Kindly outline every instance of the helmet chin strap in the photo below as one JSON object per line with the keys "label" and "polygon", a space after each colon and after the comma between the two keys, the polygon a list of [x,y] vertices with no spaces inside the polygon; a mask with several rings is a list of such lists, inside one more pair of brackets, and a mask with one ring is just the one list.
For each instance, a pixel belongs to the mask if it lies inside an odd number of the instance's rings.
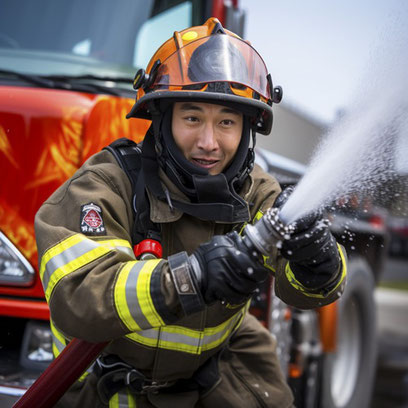
{"label": "helmet chin strap", "polygon": [[[168,109],[163,115],[154,115],[152,125],[154,133],[150,131],[146,135],[143,145],[145,160],[142,159],[144,171],[146,175],[146,184],[155,196],[186,213],[202,219],[223,222],[244,222],[249,220],[249,212],[247,203],[237,193],[251,170],[253,166],[253,148],[249,149],[250,137],[250,131],[249,120],[245,119],[242,137],[236,154],[232,162],[224,172],[216,175],[209,175],[207,171],[196,166],[189,162],[177,146],[171,132],[172,109]],[[159,165],[172,182],[189,198],[191,202],[182,202],[169,197],[169,193],[165,192],[158,178]],[[152,160],[154,155],[156,160]]]}

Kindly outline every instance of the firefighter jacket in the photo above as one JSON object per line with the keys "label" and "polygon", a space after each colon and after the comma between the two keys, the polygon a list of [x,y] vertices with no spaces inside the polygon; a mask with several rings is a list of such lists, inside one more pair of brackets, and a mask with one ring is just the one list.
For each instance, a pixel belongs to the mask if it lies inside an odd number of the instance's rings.
{"label": "firefighter jacket", "polygon": [[[132,188],[129,180],[109,151],[102,151],[92,157],[42,205],[36,216],[35,226],[39,257],[40,275],[51,314],[51,325],[54,341],[54,354],[58,355],[70,339],[76,337],[92,342],[111,341],[106,351],[116,355],[154,381],[171,381],[191,377],[197,369],[222,348],[247,324],[242,324],[248,309],[248,304],[237,307],[216,303],[190,316],[184,316],[165,258],[182,250],[190,254],[201,244],[216,234],[224,234],[234,229],[240,231],[244,225],[226,224],[201,220],[173,209],[150,194],[150,215],[153,222],[160,224],[162,231],[163,259],[136,260],[131,245],[131,233],[133,224],[132,201]],[[299,308],[311,308],[330,303],[337,298],[344,284],[344,273],[336,288],[324,297],[309,293],[290,278],[287,263],[276,251],[265,261],[275,277],[275,292],[284,302]],[[248,204],[249,220],[256,220],[272,205],[281,188],[276,180],[256,166],[239,192]],[[180,200],[187,200],[162,173],[160,177],[172,196]],[[287,394],[280,401],[287,400],[280,407],[291,406]]]}

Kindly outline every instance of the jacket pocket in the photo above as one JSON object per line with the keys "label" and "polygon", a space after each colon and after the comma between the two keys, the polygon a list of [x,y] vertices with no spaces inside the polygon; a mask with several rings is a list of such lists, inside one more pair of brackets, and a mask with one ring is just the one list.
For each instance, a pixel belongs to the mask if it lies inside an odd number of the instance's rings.
{"label": "jacket pocket", "polygon": [[221,379],[217,386],[203,396],[200,401],[199,408],[212,408],[216,407],[231,408],[271,408],[275,407],[284,408],[284,405],[279,405],[279,401],[275,401],[268,383],[247,367],[232,353],[226,351],[223,355],[219,363],[219,368]]}

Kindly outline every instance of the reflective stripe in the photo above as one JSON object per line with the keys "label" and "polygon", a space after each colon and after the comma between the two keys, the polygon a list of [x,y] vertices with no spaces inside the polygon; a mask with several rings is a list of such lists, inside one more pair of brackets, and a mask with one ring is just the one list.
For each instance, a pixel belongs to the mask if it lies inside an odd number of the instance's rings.
{"label": "reflective stripe", "polygon": [[246,313],[241,311],[241,312],[234,316],[230,319],[219,326],[226,326],[222,330],[218,331],[214,331],[213,328],[206,328],[204,331],[204,337],[203,341],[202,350],[205,351],[210,350],[217,347],[226,340],[229,335],[233,333],[240,325]]}
{"label": "reflective stripe", "polygon": [[[258,210],[254,217],[252,221],[252,224],[254,224],[265,214],[260,210]],[[242,235],[245,228],[248,223],[246,222],[245,222],[239,232],[239,235]]]}
{"label": "reflective stripe", "polygon": [[341,265],[342,269],[341,273],[341,277],[335,287],[326,294],[310,292],[310,289],[306,288],[302,283],[297,280],[293,272],[290,267],[289,262],[286,264],[285,273],[287,278],[289,282],[293,287],[301,292],[306,296],[316,298],[325,298],[335,292],[343,282],[346,277],[347,273],[347,265],[345,257],[341,247],[337,242],[337,245],[341,260]]}
{"label": "reflective stripe", "polygon": [[134,259],[133,251],[129,243],[125,240],[116,239],[99,241],[92,240],[80,234],[77,234],[70,237],[48,250],[42,258],[41,262],[40,275],[47,301],[48,301],[55,286],[63,277],[72,272],[77,270],[91,262],[114,250],[120,252],[124,253]]}
{"label": "reflective stripe", "polygon": [[247,305],[229,319],[218,326],[212,327],[208,327],[203,330],[196,330],[183,327],[170,325],[148,330],[143,330],[136,333],[129,333],[126,337],[138,343],[148,346],[161,348],[170,350],[186,352],[192,354],[200,354],[204,351],[210,350],[217,347],[225,341],[240,325],[248,307]]}
{"label": "reflective stripe", "polygon": [[66,340],[62,334],[58,332],[58,331],[53,324],[51,320],[50,321],[50,326],[52,335],[53,343],[53,349],[54,357],[56,358],[62,352],[65,347],[67,343]]}
{"label": "reflective stripe", "polygon": [[[69,342],[57,329],[52,322],[52,320],[50,320],[50,326],[52,335],[53,343],[52,347],[54,358],[57,358],[59,355],[64,349],[68,343]],[[85,378],[92,370],[92,366],[91,366],[79,377],[77,381],[82,382]]]}
{"label": "reflective stripe", "polygon": [[131,394],[127,388],[123,390],[121,390],[117,393],[114,394],[109,401],[109,408],[136,408],[136,404],[135,397]]}
{"label": "reflective stripe", "polygon": [[114,298],[117,311],[119,316],[124,324],[132,331],[139,331],[164,325],[164,322],[154,307],[150,292],[150,280],[153,271],[161,261],[160,259],[152,259],[152,260],[128,262],[120,271],[114,290]]}
{"label": "reflective stripe", "polygon": [[[269,263],[270,259],[270,256],[268,256],[262,255],[263,259],[263,265],[274,273],[276,272],[276,269]],[[262,218],[264,214],[263,211],[259,210],[258,210],[254,217],[252,221],[252,224],[255,224],[258,220]],[[244,223],[239,233],[239,235],[242,235],[247,224],[248,223]]]}
{"label": "reflective stripe", "polygon": [[114,239],[112,240],[101,240],[95,241],[100,245],[108,246],[110,247],[129,256],[135,260],[135,256],[132,248],[129,242],[125,240],[118,239]]}

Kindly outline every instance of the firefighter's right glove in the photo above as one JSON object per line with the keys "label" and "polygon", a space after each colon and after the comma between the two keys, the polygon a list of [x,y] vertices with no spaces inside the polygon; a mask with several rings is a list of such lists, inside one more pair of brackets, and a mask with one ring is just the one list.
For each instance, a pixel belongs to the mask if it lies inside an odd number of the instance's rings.
{"label": "firefighter's right glove", "polygon": [[201,244],[193,254],[191,260],[194,272],[199,279],[201,292],[206,303],[209,304],[219,300],[232,304],[240,304],[246,301],[250,296],[254,294],[259,285],[267,278],[269,273],[267,268],[263,264],[262,258],[254,248],[248,246],[236,232],[232,232],[225,235],[215,236],[207,243]]}
{"label": "firefighter's right glove", "polygon": [[269,275],[268,269],[264,267],[262,258],[254,248],[244,242],[242,238],[234,231],[225,235],[214,236],[209,242],[200,245],[189,258],[185,252],[168,257],[169,267],[185,314],[187,315],[199,310],[206,304],[211,304],[218,300],[232,305],[239,305],[248,300],[250,296],[254,294],[259,286]]}

